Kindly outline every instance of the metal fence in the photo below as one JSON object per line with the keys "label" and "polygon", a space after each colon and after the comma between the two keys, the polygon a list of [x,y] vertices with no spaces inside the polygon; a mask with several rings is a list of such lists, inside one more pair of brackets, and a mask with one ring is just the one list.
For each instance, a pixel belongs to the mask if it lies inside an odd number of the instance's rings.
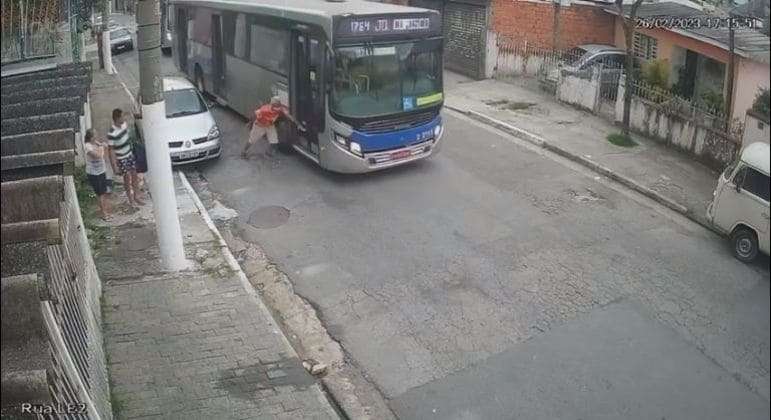
{"label": "metal fence", "polygon": [[651,85],[642,80],[633,80],[631,83],[633,97],[639,98],[654,104],[665,113],[674,115],[678,115],[684,118],[689,119],[701,125],[720,131],[732,131],[738,134],[741,130],[741,124],[733,121],[728,121],[728,117],[724,110],[720,108],[711,106],[707,104],[678,96],[669,90],[656,86]]}
{"label": "metal fence", "polygon": [[0,55],[3,63],[18,61],[28,59],[55,55],[57,43],[61,42],[60,23],[68,16],[66,2],[59,0],[1,0],[2,14],[2,48]]}
{"label": "metal fence", "polygon": [[[621,85],[625,80],[625,73],[624,63],[612,62],[600,62],[589,65],[581,65],[581,53],[572,50],[562,51],[542,48],[524,43],[513,42],[505,39],[499,39],[497,43],[497,54],[494,77],[501,80],[521,82],[525,80],[537,81],[540,87],[553,93],[562,101],[566,92],[579,88],[583,90],[597,90],[594,99],[587,99],[585,91],[566,96],[573,98],[581,98],[581,103],[575,104],[604,116],[613,118],[619,93],[624,91]],[[715,130],[725,131],[733,135],[740,135],[744,124],[739,121],[728,121],[727,116],[723,110],[698,100],[687,99],[677,95],[670,90],[651,85],[636,77],[632,82],[632,96],[654,104],[660,109],[669,114],[675,114]]]}

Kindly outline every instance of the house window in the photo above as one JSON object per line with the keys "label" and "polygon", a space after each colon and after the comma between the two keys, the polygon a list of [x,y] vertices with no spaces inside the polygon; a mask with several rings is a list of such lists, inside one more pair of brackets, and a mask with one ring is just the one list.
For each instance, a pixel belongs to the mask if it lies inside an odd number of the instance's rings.
{"label": "house window", "polygon": [[646,60],[652,60],[657,58],[657,39],[651,37],[640,33],[634,33],[634,51],[636,56],[641,59]]}

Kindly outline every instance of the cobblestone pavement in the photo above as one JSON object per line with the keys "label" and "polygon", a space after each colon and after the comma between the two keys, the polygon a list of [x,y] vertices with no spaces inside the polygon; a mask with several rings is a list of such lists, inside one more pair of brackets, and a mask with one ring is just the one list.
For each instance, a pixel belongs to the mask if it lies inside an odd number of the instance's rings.
{"label": "cobblestone pavement", "polygon": [[187,257],[194,263],[190,270],[173,274],[164,273],[157,264],[158,253],[149,204],[132,216],[133,220],[117,217],[124,224],[99,228],[103,239],[95,244],[97,265],[104,285],[103,305],[106,347],[116,419],[153,417],[166,419],[295,418],[327,419],[338,417],[312,376],[306,372],[297,356],[274,323],[264,316],[222,256],[219,246],[184,191],[177,190]]}

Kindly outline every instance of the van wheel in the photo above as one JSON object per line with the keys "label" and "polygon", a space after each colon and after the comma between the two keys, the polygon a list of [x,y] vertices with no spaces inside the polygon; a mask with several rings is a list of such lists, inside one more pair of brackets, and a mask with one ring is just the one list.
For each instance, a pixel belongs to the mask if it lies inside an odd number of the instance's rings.
{"label": "van wheel", "polygon": [[758,251],[758,242],[756,234],[751,229],[744,227],[738,228],[731,234],[731,241],[733,248],[734,256],[739,260],[746,263],[752,262],[757,257]]}

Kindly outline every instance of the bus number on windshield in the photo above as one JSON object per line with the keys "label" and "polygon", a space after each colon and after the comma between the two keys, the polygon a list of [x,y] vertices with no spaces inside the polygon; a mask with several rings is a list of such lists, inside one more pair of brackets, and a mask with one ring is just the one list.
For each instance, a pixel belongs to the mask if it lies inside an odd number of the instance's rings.
{"label": "bus number on windshield", "polygon": [[393,30],[397,31],[422,30],[428,29],[430,25],[430,21],[429,18],[416,18],[412,19],[395,19],[393,22]]}
{"label": "bus number on windshield", "polygon": [[391,19],[381,19],[354,20],[350,21],[350,34],[356,34],[379,33],[389,33],[411,31],[422,31],[430,29],[430,18],[413,18]]}

